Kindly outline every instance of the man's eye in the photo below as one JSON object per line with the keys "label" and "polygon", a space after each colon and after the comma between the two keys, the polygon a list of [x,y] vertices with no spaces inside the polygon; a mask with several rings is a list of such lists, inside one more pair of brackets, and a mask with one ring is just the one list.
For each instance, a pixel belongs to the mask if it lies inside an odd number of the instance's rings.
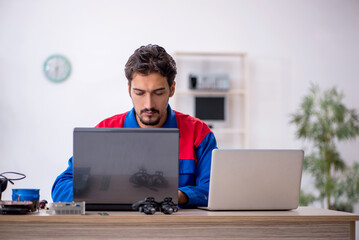
{"label": "man's eye", "polygon": [[145,92],[136,91],[135,94],[140,96],[145,94],[143,93]]}
{"label": "man's eye", "polygon": [[155,95],[159,96],[163,95],[163,92],[155,92]]}

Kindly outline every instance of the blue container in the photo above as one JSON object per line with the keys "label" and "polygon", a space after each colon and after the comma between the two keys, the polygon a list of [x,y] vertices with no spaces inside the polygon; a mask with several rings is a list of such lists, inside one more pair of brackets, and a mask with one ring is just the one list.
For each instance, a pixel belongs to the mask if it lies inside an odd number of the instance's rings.
{"label": "blue container", "polygon": [[13,194],[12,195],[12,200],[15,201],[39,201],[39,189],[12,189]]}

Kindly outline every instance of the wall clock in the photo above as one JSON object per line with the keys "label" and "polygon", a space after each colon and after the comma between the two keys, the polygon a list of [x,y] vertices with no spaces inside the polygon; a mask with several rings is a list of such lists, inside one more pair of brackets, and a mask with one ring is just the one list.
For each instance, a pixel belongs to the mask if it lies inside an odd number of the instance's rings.
{"label": "wall clock", "polygon": [[43,68],[45,75],[46,76],[48,80],[55,82],[61,82],[68,78],[69,76],[71,71],[71,67],[70,63],[67,58],[62,55],[52,55],[45,60]]}

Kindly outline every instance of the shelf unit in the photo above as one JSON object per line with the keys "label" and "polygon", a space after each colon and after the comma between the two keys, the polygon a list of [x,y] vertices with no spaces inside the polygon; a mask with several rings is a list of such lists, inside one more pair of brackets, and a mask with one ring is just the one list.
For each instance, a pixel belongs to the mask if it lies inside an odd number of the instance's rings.
{"label": "shelf unit", "polygon": [[[249,113],[248,115],[249,97],[248,65],[247,54],[243,53],[187,52],[176,52],[174,55],[177,65],[176,91],[174,96],[170,101],[171,106],[178,111],[195,116],[194,102],[195,96],[224,96],[226,100],[225,115],[225,121],[213,122],[204,121],[208,124],[213,126],[212,130],[216,137],[219,148],[249,148]],[[216,90],[190,89],[189,78],[189,74],[227,74],[229,77],[230,86],[229,90]]]}

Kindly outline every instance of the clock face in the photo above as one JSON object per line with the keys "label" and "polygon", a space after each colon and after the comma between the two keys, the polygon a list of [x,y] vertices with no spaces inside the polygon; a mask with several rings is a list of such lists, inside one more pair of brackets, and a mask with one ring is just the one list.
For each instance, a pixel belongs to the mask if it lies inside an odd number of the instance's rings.
{"label": "clock face", "polygon": [[46,77],[51,81],[55,82],[59,82],[63,81],[69,77],[71,71],[71,67],[69,62],[64,56],[60,55],[53,55],[46,59],[46,60],[44,64],[44,72]]}

